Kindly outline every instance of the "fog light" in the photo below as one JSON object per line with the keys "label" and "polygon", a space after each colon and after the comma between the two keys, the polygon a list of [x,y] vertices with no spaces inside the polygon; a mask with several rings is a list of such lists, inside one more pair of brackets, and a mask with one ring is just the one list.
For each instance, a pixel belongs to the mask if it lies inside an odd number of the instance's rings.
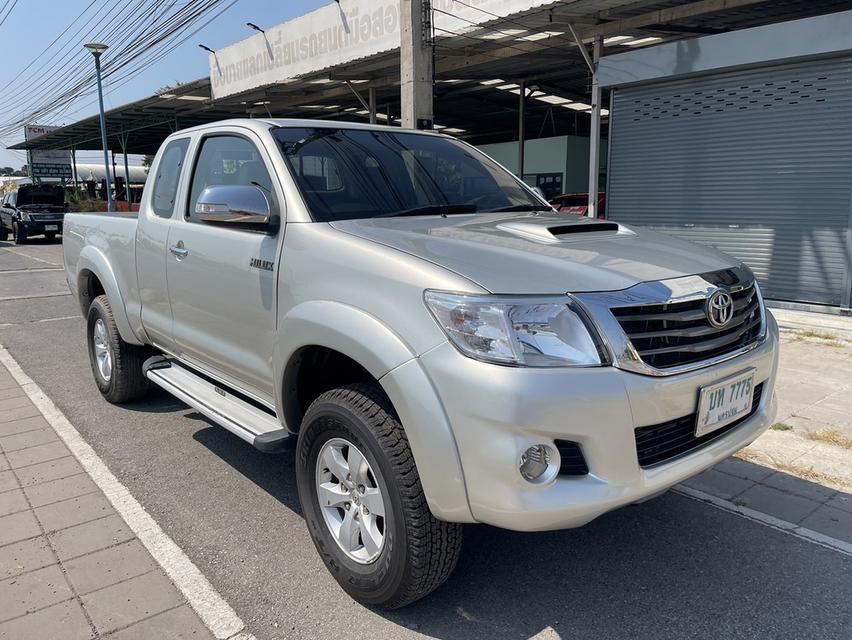
{"label": "fog light", "polygon": [[523,478],[530,482],[539,483],[549,480],[552,476],[556,466],[555,464],[558,454],[548,446],[543,444],[539,444],[530,447],[524,451],[520,458],[519,471]]}

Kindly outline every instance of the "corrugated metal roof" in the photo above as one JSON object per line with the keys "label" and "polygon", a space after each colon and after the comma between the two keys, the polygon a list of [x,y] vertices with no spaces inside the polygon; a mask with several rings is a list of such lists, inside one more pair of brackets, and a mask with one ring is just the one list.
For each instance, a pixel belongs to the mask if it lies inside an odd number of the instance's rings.
{"label": "corrugated metal roof", "polygon": [[[663,0],[565,0],[504,18],[488,20],[453,33],[436,33],[435,122],[459,136],[478,143],[511,139],[517,125],[518,88],[510,86],[523,80],[537,89],[527,104],[527,136],[534,137],[545,135],[584,134],[589,126],[584,106],[589,100],[590,73],[570,35],[568,24],[574,24],[583,40],[598,34],[606,35],[606,53],[626,51],[638,46],[817,15],[850,8],[847,0]],[[399,117],[399,50],[340,65],[322,72],[259,88],[215,101],[211,97],[209,78],[204,78],[107,112],[110,149],[132,153],[154,153],[162,140],[174,130],[230,117],[297,117],[365,121],[369,115],[353,92],[353,87],[365,98],[368,88],[375,88],[381,124]],[[55,148],[100,149],[99,118],[91,117],[66,126],[31,142],[15,144],[12,149]]]}

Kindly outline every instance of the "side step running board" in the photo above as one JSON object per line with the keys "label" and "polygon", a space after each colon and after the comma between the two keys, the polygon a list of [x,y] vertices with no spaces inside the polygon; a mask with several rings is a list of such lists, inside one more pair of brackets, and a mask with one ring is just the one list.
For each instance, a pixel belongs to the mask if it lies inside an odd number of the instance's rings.
{"label": "side step running board", "polygon": [[283,428],[274,414],[244,399],[239,395],[165,356],[160,355],[147,359],[143,365],[143,372],[148,379],[195,409],[213,421],[264,452],[278,452],[292,447],[296,438]]}

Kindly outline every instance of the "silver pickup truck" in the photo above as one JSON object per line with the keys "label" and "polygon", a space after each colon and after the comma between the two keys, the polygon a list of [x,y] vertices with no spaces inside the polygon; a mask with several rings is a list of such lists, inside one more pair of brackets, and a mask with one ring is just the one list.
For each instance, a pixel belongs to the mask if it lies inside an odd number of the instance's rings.
{"label": "silver pickup truck", "polygon": [[773,418],[779,334],[752,272],[738,260],[708,248],[610,222],[558,214],[514,176],[469,145],[444,135],[346,123],[271,119],[227,121],[176,132],[164,142],[153,163],[138,215],[70,214],[65,218],[65,270],[87,322],[88,348],[96,385],[110,403],[132,402],[157,384],[261,451],[295,447],[294,471],[307,526],[323,561],[343,588],[360,602],[392,608],[412,602],[442,584],[458,561],[464,523],[484,523],[526,532],[578,526],[610,510],[650,498],[734,453],[761,434]]}

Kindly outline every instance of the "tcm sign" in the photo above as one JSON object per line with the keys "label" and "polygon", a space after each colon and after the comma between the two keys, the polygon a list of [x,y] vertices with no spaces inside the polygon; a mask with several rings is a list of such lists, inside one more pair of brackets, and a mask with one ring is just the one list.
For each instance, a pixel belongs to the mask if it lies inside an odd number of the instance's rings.
{"label": "tcm sign", "polygon": [[[31,178],[47,177],[71,178],[71,155],[70,150],[28,150],[28,162]],[[56,130],[59,127],[39,125],[25,125],[25,140],[29,141]]]}

